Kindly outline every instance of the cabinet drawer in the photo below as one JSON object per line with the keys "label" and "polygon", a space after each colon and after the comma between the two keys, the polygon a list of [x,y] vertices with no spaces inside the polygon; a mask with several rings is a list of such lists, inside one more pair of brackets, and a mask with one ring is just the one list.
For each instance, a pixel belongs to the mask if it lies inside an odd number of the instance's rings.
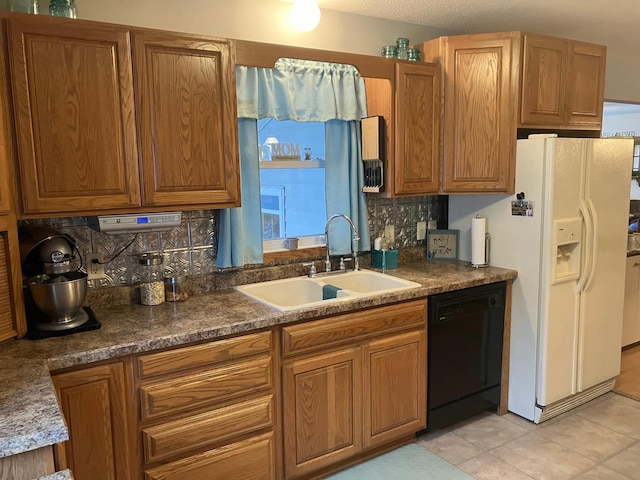
{"label": "cabinet drawer", "polygon": [[203,367],[214,363],[237,359],[264,352],[270,352],[272,345],[271,332],[263,332],[186,347],[139,356],[137,360],[137,366],[140,379],[155,375],[171,373],[194,368]]}
{"label": "cabinet drawer", "polygon": [[163,415],[197,408],[217,401],[228,400],[264,389],[273,388],[272,359],[267,354],[241,362],[210,370],[154,383],[140,387],[141,399],[141,411],[143,420],[155,418]]}
{"label": "cabinet drawer", "polygon": [[145,461],[149,463],[215,443],[224,441],[259,429],[273,426],[274,418],[274,402],[272,394],[264,397],[243,402],[182,419],[143,429],[143,437]]}
{"label": "cabinet drawer", "polygon": [[427,312],[425,299],[385,306],[369,310],[346,314],[283,328],[283,351],[285,356],[302,353],[331,346],[339,345],[360,338],[365,338],[375,335],[413,327],[426,325]]}
{"label": "cabinet drawer", "polygon": [[276,480],[274,445],[273,433],[269,433],[196,455],[145,471],[145,480],[202,480],[225,479],[260,480]]}

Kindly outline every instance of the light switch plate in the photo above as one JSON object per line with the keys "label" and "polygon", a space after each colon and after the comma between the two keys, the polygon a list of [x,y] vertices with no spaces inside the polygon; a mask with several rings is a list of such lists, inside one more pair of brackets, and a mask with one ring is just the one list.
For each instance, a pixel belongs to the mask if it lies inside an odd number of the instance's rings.
{"label": "light switch plate", "polygon": [[422,221],[421,222],[417,222],[417,240],[424,240],[426,237],[426,222]]}

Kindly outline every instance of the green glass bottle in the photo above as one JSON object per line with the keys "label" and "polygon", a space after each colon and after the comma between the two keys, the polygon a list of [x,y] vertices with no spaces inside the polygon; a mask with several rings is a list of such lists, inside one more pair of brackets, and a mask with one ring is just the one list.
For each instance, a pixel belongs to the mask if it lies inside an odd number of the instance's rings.
{"label": "green glass bottle", "polygon": [[71,18],[77,18],[77,9],[74,0],[50,0],[49,9],[50,15]]}

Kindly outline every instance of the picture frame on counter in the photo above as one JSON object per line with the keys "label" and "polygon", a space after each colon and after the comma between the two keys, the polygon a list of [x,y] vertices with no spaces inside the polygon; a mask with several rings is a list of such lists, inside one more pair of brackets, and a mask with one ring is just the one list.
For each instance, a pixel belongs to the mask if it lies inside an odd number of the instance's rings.
{"label": "picture frame on counter", "polygon": [[459,252],[459,230],[428,230],[426,238],[427,250],[427,259],[434,260],[458,260]]}

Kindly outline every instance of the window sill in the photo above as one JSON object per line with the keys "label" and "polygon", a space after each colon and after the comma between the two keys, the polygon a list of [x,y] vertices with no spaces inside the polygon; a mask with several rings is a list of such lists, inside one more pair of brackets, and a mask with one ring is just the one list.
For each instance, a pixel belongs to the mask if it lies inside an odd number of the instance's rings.
{"label": "window sill", "polygon": [[325,160],[317,159],[313,159],[311,160],[301,160],[297,161],[293,160],[284,160],[264,161],[260,161],[260,169],[276,169],[309,168],[325,168]]}
{"label": "window sill", "polygon": [[316,247],[301,248],[293,250],[285,250],[265,252],[263,255],[263,264],[269,264],[280,263],[295,260],[301,260],[319,258],[323,258],[326,254],[326,246],[314,246]]}

